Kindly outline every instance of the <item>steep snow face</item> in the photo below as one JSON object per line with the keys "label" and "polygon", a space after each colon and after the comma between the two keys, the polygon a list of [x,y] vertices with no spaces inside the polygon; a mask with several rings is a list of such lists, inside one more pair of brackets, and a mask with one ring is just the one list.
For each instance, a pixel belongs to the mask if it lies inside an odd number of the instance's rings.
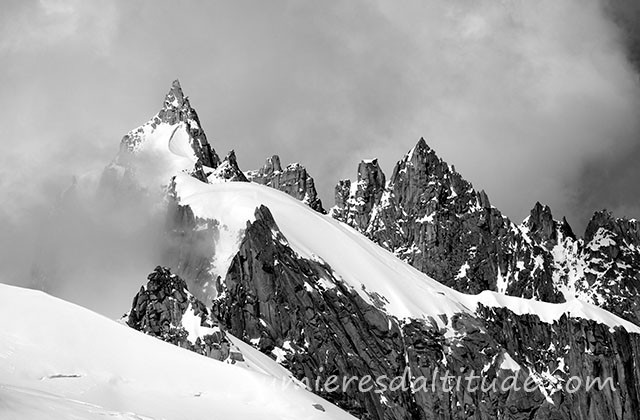
{"label": "steep snow face", "polygon": [[124,143],[112,166],[116,168],[123,168],[119,171],[129,170],[138,185],[146,187],[167,185],[174,174],[192,170],[197,160],[195,153],[192,147],[189,133],[186,124],[181,122],[172,125],[164,122],[158,122],[157,115],[151,121],[132,131],[124,137],[129,141]]}
{"label": "steep snow face", "polygon": [[[279,191],[251,183],[232,183],[209,185],[185,175],[178,175],[176,179],[176,190],[180,204],[189,206],[196,216],[217,220],[231,231],[239,233],[229,237],[240,237],[248,221],[253,221],[255,208],[262,204],[267,206],[293,249],[302,257],[324,261],[332,267],[337,277],[356,291],[368,302],[399,318],[432,318],[440,324],[445,324],[439,315],[451,315],[462,312],[474,312],[480,304],[491,307],[506,307],[518,314],[536,314],[542,321],[551,323],[565,314],[574,317],[596,320],[611,327],[622,326],[629,331],[640,332],[639,328],[597,307],[574,299],[564,304],[553,304],[507,296],[487,291],[474,296],[457,292],[432,279],[369,240],[350,227],[332,218],[313,211],[302,203]],[[230,242],[219,247],[230,252],[228,256],[216,256],[229,261],[238,250],[238,244]]]}
{"label": "steep snow face", "polygon": [[350,415],[313,394],[290,385],[286,388],[279,386],[290,374],[270,359],[245,344],[241,346],[246,362],[233,365],[207,358],[150,337],[82,308],[42,293],[0,284],[0,366],[0,418],[9,419],[51,420],[76,418],[89,419],[205,419],[216,418],[241,419],[354,419]]}

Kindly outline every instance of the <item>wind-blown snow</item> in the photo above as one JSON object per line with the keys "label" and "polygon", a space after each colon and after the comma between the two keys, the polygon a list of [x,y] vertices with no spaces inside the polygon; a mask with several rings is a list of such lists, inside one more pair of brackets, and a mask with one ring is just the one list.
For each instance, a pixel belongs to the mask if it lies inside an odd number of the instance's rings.
{"label": "wind-blown snow", "polygon": [[[480,304],[490,307],[506,307],[518,314],[536,314],[545,322],[552,323],[564,314],[578,318],[592,319],[612,327],[621,326],[629,331],[640,332],[640,328],[595,306],[575,299],[563,304],[553,304],[507,296],[493,292],[485,291],[478,295],[467,295],[450,289],[419,271],[372,242],[350,227],[331,218],[313,211],[299,201],[275,189],[252,183],[205,184],[188,175],[177,175],[176,180],[176,190],[181,204],[190,206],[197,216],[220,220],[232,230],[240,232],[246,228],[246,223],[253,220],[256,207],[266,205],[271,211],[277,223],[293,249],[303,257],[313,259],[320,255],[341,278],[371,304],[376,304],[369,294],[376,293],[385,298],[387,302],[384,308],[387,312],[400,318],[411,317],[432,317],[441,324],[438,314],[451,315],[462,312],[474,312]],[[228,244],[222,248],[238,251]]]}
{"label": "wind-blown snow", "polygon": [[[221,419],[354,419],[350,415],[311,393],[294,387],[284,388],[279,385],[289,372],[248,345],[240,346],[246,362],[233,365],[210,359],[143,334],[78,306],[39,292],[0,284],[0,418],[39,420],[96,419],[176,420]],[[320,404],[326,411],[319,411],[313,404]]]}
{"label": "wind-blown snow", "polygon": [[181,122],[174,125],[159,123],[154,127],[148,123],[141,127],[143,131],[140,141],[132,152],[133,156],[124,156],[120,153],[119,158],[126,160],[131,159],[135,173],[136,180],[143,186],[159,187],[166,184],[174,174],[193,169],[195,163],[197,159],[190,143],[190,137],[185,124]]}

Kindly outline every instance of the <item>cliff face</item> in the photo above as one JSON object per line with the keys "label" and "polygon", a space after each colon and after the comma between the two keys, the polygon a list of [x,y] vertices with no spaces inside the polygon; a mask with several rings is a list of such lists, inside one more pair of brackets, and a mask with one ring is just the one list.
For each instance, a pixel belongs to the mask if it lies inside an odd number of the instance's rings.
{"label": "cliff face", "polygon": [[537,202],[526,221],[517,226],[491,205],[486,192],[474,190],[471,184],[445,162],[422,140],[398,163],[387,183],[376,160],[360,162],[357,181],[340,181],[336,187],[336,203],[329,213],[335,218],[348,224],[421,271],[460,291],[472,293],[488,290],[550,302],[562,302],[577,297],[600,306],[636,323],[640,322],[639,299],[640,247],[637,222],[614,218],[608,213],[596,213],[589,225],[583,239],[576,238],[566,220],[555,221],[548,207]]}
{"label": "cliff face", "polygon": [[[389,380],[366,392],[359,392],[355,384],[337,392],[330,387],[315,389],[318,394],[363,419],[441,419],[464,418],[487,419],[589,419],[594,418],[631,419],[640,418],[640,394],[638,389],[640,338],[619,328],[613,329],[593,321],[563,317],[552,324],[543,322],[535,315],[517,315],[507,309],[480,307],[475,315],[460,314],[446,320],[444,329],[428,319],[397,319],[363,300],[359,295],[334,276],[332,268],[322,261],[301,258],[291,249],[266,206],[256,210],[256,221],[248,224],[244,238],[224,282],[224,293],[214,301],[213,314],[229,332],[273,357],[300,379],[313,386],[319,376],[323,381],[336,374],[341,384],[348,377],[396,378],[396,385],[405,380],[406,388],[391,389]],[[612,378],[613,389],[568,392],[567,388],[594,378]],[[500,389],[513,376],[518,389]],[[475,388],[466,386],[466,378],[474,377]],[[443,384],[441,378],[448,373],[453,377]],[[462,386],[456,385],[457,378],[462,378]],[[482,391],[480,375],[486,386]]]}

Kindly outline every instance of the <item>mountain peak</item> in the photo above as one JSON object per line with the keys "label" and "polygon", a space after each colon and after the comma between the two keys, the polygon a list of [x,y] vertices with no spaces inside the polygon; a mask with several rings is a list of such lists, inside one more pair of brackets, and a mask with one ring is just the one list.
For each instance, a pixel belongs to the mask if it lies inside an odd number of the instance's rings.
{"label": "mountain peak", "polygon": [[612,212],[605,209],[600,211],[596,211],[590,220],[586,228],[584,238],[586,242],[591,241],[596,235],[597,231],[601,228],[605,229],[622,238],[628,242],[638,245],[640,244],[640,224],[634,219],[628,219],[624,217],[620,218],[614,216]]}
{"label": "mountain peak", "polygon": [[524,225],[528,227],[532,235],[536,237],[539,240],[547,241],[555,238],[555,223],[549,206],[541,204],[538,200],[530,212],[529,217],[525,220]]}
{"label": "mountain peak", "polygon": [[551,210],[549,206],[543,204],[538,201],[537,200],[534,206],[531,211],[531,215],[534,216],[541,216],[546,217],[547,215],[551,218]]}
{"label": "mountain peak", "polygon": [[210,145],[203,130],[198,116],[195,110],[191,106],[188,97],[184,95],[180,82],[177,78],[172,83],[172,85],[164,100],[163,107],[157,115],[157,119],[161,122],[171,125],[184,123],[192,140],[192,147],[196,155],[203,165],[215,169],[220,163],[220,159],[213,148]]}
{"label": "mountain peak", "polygon": [[365,159],[360,162],[358,166],[358,172],[357,177],[358,181],[365,181],[368,185],[372,185],[376,188],[384,188],[385,184],[385,176],[380,167],[377,159]]}
{"label": "mountain peak", "polygon": [[[125,173],[133,184],[147,188],[155,186],[157,180],[168,182],[177,166],[184,171],[191,171],[200,180],[206,179],[204,170],[213,170],[222,162],[208,141],[196,112],[183,92],[180,82],[176,79],[172,83],[159,111],[150,120],[127,133],[121,140],[120,151],[112,163],[109,177],[111,182],[119,183]],[[147,158],[156,161],[157,165],[146,165]],[[159,155],[158,150],[164,151]],[[132,177],[133,172],[138,175]]]}
{"label": "mountain peak", "polygon": [[412,162],[414,156],[425,157],[431,152],[433,153],[433,151],[428,145],[424,137],[421,137],[416,144],[407,154],[407,160]]}
{"label": "mountain peak", "polygon": [[425,137],[420,137],[416,145],[416,148],[422,148],[429,149],[429,147],[424,138]]}
{"label": "mountain peak", "polygon": [[179,109],[185,106],[185,105],[189,106],[188,99],[184,95],[181,85],[178,79],[177,79],[172,82],[172,85],[169,91],[165,97],[163,108],[167,109]]}
{"label": "mountain peak", "polygon": [[265,163],[263,167],[263,170],[265,174],[271,174],[275,172],[282,172],[281,162],[280,159],[279,155],[275,154],[274,155],[266,159]]}
{"label": "mountain peak", "polygon": [[247,182],[249,181],[243,172],[239,168],[234,150],[231,150],[225,157],[218,167],[215,170],[208,178],[211,182],[213,180],[224,181]]}

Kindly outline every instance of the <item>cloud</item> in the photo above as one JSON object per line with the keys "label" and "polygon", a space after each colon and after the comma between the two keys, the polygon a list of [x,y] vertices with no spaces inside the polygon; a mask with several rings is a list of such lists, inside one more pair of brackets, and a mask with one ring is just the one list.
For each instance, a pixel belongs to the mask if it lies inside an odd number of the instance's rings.
{"label": "cloud", "polygon": [[65,49],[79,42],[83,44],[90,44],[96,49],[106,53],[108,49],[115,26],[114,27],[116,7],[114,3],[101,3],[94,1],[68,0],[30,0],[26,1],[9,1],[3,14],[0,42],[0,52],[36,52],[65,43]]}
{"label": "cloud", "polygon": [[154,2],[14,1],[5,4],[0,22],[0,78],[3,82],[0,119],[0,193],[5,200],[0,210],[0,231],[8,232],[0,248],[28,265],[28,249],[39,237],[34,227],[75,175],[102,168],[116,153],[121,135],[144,122],[157,111],[172,79],[179,77],[219,155],[235,148],[242,169],[257,168],[266,157],[279,152],[283,162],[301,161],[315,178],[325,205],[331,205],[335,183],[339,178],[354,177],[359,159],[378,156],[386,172],[421,136],[478,188],[486,189],[494,204],[515,220],[522,220],[537,199],[551,205],[557,218],[566,214],[579,231],[591,211],[606,206],[633,217],[638,211],[636,156],[640,155],[639,99],[636,31],[629,10],[634,10],[631,0],[622,3],[605,0],[408,1],[400,5],[389,1],[306,2],[279,0],[271,2],[241,0],[232,2]]}
{"label": "cloud", "polygon": [[[627,59],[618,28],[607,18],[598,2],[559,1],[558,2],[485,2],[457,3],[452,8],[441,3],[422,5],[393,17],[403,22],[413,21],[411,28],[424,28],[412,39],[431,54],[416,54],[415,64],[418,72],[428,83],[415,83],[423,99],[413,121],[399,127],[395,139],[425,134],[434,148],[477,186],[487,190],[494,203],[517,221],[522,219],[537,199],[549,203],[558,217],[564,214],[579,227],[585,223],[582,203],[575,200],[576,191],[582,184],[578,176],[586,162],[595,161],[610,153],[622,155],[638,140],[638,101],[639,95],[637,75]],[[393,153],[391,145],[380,146],[379,154]]]}

